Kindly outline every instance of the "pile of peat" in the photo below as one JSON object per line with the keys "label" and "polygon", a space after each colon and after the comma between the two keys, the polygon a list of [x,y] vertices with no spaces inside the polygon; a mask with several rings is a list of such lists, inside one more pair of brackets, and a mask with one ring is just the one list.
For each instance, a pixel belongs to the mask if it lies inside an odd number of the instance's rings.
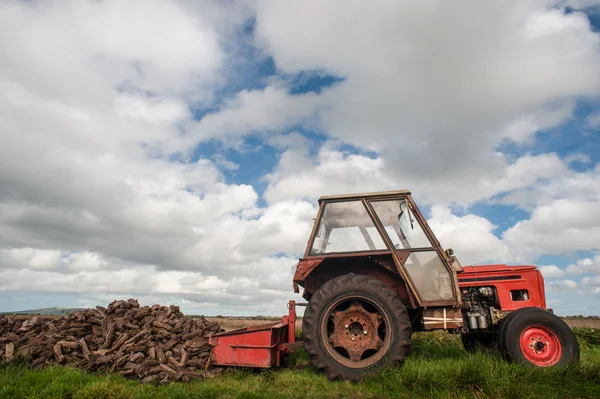
{"label": "pile of peat", "polygon": [[168,307],[157,305],[141,307],[135,298],[127,301],[114,301],[106,308],[102,307],[76,312],[68,316],[52,319],[41,317],[34,317],[28,320],[0,315],[0,361],[10,361],[16,358],[25,358],[34,367],[43,367],[49,364],[57,363],[99,372],[116,372],[128,378],[138,379],[145,383],[155,381],[159,383],[174,381],[187,381],[213,375],[216,370],[208,371],[211,348],[208,342],[209,336],[219,331],[219,325],[202,318],[185,317],[177,306]]}

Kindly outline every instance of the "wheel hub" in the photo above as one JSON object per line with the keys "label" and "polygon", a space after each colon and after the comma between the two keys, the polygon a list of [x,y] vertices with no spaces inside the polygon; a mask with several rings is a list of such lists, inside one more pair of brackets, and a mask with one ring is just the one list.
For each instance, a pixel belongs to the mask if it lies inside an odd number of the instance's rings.
{"label": "wheel hub", "polygon": [[547,327],[541,326],[530,326],[521,333],[520,342],[521,351],[526,359],[532,363],[539,366],[551,366],[558,362],[562,353],[562,346],[559,339],[555,333]]}
{"label": "wheel hub", "polygon": [[543,342],[539,341],[537,342],[535,342],[532,347],[537,351],[541,351],[545,348],[545,344]]}
{"label": "wheel hub", "polygon": [[363,301],[357,300],[352,300],[349,306],[344,310],[337,310],[330,313],[330,326],[328,333],[328,342],[331,348],[338,352],[338,361],[347,365],[361,363],[375,363],[382,356],[378,356],[380,350],[383,346],[384,342],[380,336],[380,327],[385,324],[382,315],[375,309],[372,311],[365,309]]}

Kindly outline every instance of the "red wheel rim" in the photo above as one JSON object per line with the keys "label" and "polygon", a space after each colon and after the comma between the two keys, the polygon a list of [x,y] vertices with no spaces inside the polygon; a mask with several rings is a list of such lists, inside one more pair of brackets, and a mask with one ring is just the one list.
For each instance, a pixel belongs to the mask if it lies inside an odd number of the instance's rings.
{"label": "red wheel rim", "polygon": [[558,362],[562,353],[562,347],[558,336],[552,330],[543,326],[535,325],[526,328],[521,334],[520,339],[520,348],[525,358],[530,362],[540,367],[552,366]]}

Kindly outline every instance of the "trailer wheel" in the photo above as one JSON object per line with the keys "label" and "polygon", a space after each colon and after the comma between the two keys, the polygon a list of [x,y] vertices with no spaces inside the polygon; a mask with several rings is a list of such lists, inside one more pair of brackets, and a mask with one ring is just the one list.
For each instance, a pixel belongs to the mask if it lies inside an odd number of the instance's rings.
{"label": "trailer wheel", "polygon": [[500,344],[506,359],[510,361],[542,367],[557,366],[564,366],[579,360],[580,355],[579,346],[575,336],[567,324],[555,315],[545,310],[537,308],[529,308],[521,310],[504,323]]}
{"label": "trailer wheel", "polygon": [[367,373],[375,371],[384,365],[395,365],[404,361],[409,351],[411,342],[411,325],[409,316],[401,299],[387,285],[376,279],[362,275],[351,274],[338,277],[327,282],[314,294],[308,305],[303,318],[303,326],[304,346],[309,355],[314,366],[324,372],[329,379],[357,380]]}
{"label": "trailer wheel", "polygon": [[497,340],[497,335],[494,333],[476,334],[478,333],[470,333],[468,334],[462,334],[461,339],[464,347],[467,352],[473,353],[478,352],[491,353],[495,353],[499,350]]}

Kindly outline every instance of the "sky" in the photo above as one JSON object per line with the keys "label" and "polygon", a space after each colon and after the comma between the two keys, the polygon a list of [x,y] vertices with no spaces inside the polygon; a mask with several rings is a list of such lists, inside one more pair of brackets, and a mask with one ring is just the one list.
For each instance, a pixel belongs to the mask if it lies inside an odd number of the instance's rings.
{"label": "sky", "polygon": [[177,304],[185,313],[212,315],[285,315],[287,299],[300,299],[292,290],[292,274],[305,246],[321,195],[409,188],[444,248],[452,247],[462,264],[508,263],[537,265],[545,276],[548,305],[561,315],[600,315],[600,0],[406,1],[171,0],[158,1],[0,1],[0,311],[50,307],[86,307],[106,304],[117,298],[137,297],[142,304]]}

